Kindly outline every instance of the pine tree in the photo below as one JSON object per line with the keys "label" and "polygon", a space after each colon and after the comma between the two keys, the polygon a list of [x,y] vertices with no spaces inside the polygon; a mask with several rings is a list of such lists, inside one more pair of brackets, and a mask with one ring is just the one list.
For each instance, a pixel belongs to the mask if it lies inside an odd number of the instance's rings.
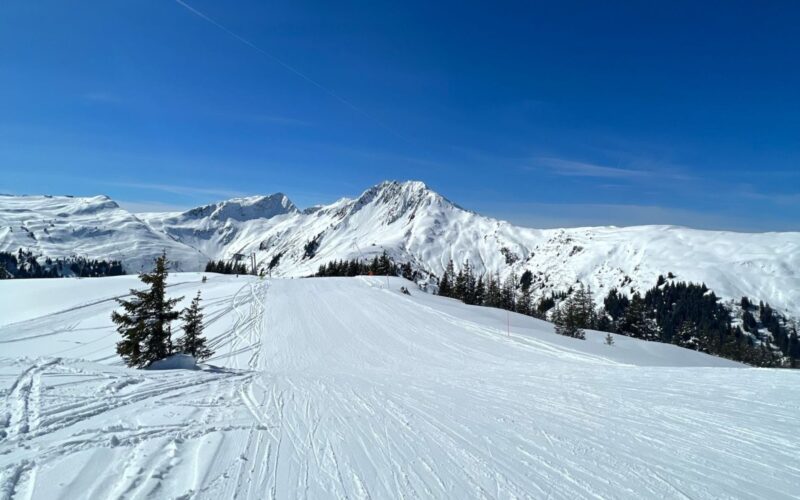
{"label": "pine tree", "polygon": [[576,321],[581,328],[587,328],[592,329],[596,328],[597,316],[594,307],[594,302],[593,295],[590,288],[585,288],[581,282],[573,294],[573,302],[575,307]]}
{"label": "pine tree", "polygon": [[467,289],[467,282],[468,278],[465,274],[463,267],[456,276],[453,289],[453,297],[460,300],[465,302],[468,298]]}
{"label": "pine tree", "polygon": [[143,367],[147,361],[142,354],[142,343],[147,335],[147,313],[146,308],[149,292],[131,289],[132,300],[117,299],[118,304],[124,309],[124,313],[112,312],[112,320],[117,326],[118,333],[122,336],[122,340],[116,344],[116,351],[124,360],[129,367]]}
{"label": "pine tree", "polygon": [[523,314],[530,315],[532,314],[532,305],[531,288],[533,276],[531,270],[527,270],[521,275],[519,284],[520,286],[520,296],[517,305],[517,311]]}
{"label": "pine tree", "polygon": [[484,305],[486,292],[482,275],[478,280],[475,286],[473,297],[473,303],[477,305]]}
{"label": "pine tree", "polygon": [[206,345],[206,340],[203,335],[204,326],[203,323],[203,313],[200,305],[201,295],[199,291],[189,306],[182,311],[183,327],[183,336],[176,343],[176,351],[191,355],[198,360],[206,359],[214,354]]}
{"label": "pine tree", "polygon": [[502,291],[499,282],[499,277],[496,273],[495,275],[489,275],[489,276],[486,288],[485,301],[485,306],[501,308],[503,304],[502,297]]}
{"label": "pine tree", "polygon": [[580,318],[580,305],[575,301],[574,297],[570,296],[565,300],[563,304],[556,308],[553,318],[555,325],[555,332],[562,335],[580,339],[585,339],[585,333],[579,324]]}
{"label": "pine tree", "polygon": [[699,335],[697,326],[691,321],[686,321],[682,322],[677,331],[673,336],[672,342],[677,345],[687,348],[697,350],[699,349]]}
{"label": "pine tree", "polygon": [[511,311],[516,311],[516,297],[517,277],[515,273],[511,273],[506,279],[503,284],[501,291],[501,308]]}
{"label": "pine tree", "polygon": [[165,253],[156,259],[154,270],[150,273],[141,273],[139,279],[150,288],[146,290],[131,290],[132,300],[116,299],[123,308],[125,313],[112,312],[112,319],[123,338],[117,345],[117,351],[125,360],[128,366],[143,367],[150,363],[164,358],[172,353],[171,332],[171,322],[179,318],[179,312],[174,310],[174,306],[183,298],[166,299],[166,281],[168,274],[168,262]]}
{"label": "pine tree", "polygon": [[452,258],[448,264],[443,275],[439,285],[439,291],[438,293],[440,296],[451,297],[453,296],[453,287],[452,283],[454,278],[454,268]]}

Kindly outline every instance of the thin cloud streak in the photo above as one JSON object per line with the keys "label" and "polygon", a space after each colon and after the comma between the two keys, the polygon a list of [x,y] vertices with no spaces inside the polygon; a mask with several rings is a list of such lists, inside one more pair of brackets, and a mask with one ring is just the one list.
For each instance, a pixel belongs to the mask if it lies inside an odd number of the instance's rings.
{"label": "thin cloud streak", "polygon": [[410,139],[402,135],[361,108],[324,85],[307,75],[277,56],[236,33],[214,19],[202,12],[196,9],[182,0],[173,0],[179,5],[198,17],[213,25],[235,39],[272,60],[283,68],[299,77],[347,107],[363,116],[387,131],[401,139],[407,142],[412,142]]}
{"label": "thin cloud streak", "polygon": [[629,168],[613,167],[587,162],[570,160],[552,157],[539,157],[534,159],[534,166],[525,168],[529,170],[545,170],[556,175],[572,177],[583,177],[613,179],[642,180],[653,178],[668,179],[682,181],[691,180],[692,177],[677,171],[673,168],[668,169],[648,168]]}
{"label": "thin cloud streak", "polygon": [[649,172],[611,167],[603,166],[590,163],[553,158],[537,158],[535,162],[546,167],[550,168],[553,173],[564,176],[586,177],[609,178],[625,178],[629,179],[636,178],[641,178],[649,176]]}
{"label": "thin cloud streak", "polygon": [[214,188],[209,188],[169,184],[151,183],[129,182],[107,182],[103,185],[164,192],[181,195],[194,196],[200,195],[207,196],[218,196],[222,198],[230,198],[246,196],[248,194],[240,191]]}

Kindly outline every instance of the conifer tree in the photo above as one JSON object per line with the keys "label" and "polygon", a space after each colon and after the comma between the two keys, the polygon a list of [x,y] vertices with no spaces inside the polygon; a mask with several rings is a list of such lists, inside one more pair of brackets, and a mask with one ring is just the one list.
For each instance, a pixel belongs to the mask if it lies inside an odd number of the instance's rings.
{"label": "conifer tree", "polygon": [[164,358],[172,353],[171,330],[171,322],[179,317],[179,312],[174,310],[174,306],[183,298],[166,299],[166,281],[168,274],[168,262],[165,253],[155,259],[155,267],[151,273],[141,273],[139,279],[150,288],[146,290],[131,290],[132,300],[116,299],[123,308],[125,313],[112,312],[112,319],[123,338],[117,345],[117,351],[125,360],[128,366],[143,367],[150,363]]}
{"label": "conifer tree", "polygon": [[477,305],[484,305],[485,301],[485,287],[483,279],[483,276],[479,277],[474,289],[473,298],[473,303]]}
{"label": "conifer tree", "polygon": [[677,331],[674,335],[672,341],[673,343],[682,347],[698,350],[699,348],[698,327],[691,321],[687,320],[682,322]]}
{"label": "conifer tree", "polygon": [[574,297],[570,295],[561,305],[556,308],[553,318],[555,326],[555,332],[562,335],[580,339],[585,339],[585,334],[579,323],[580,319],[580,306],[576,301]]}
{"label": "conifer tree", "polygon": [[499,277],[496,273],[495,275],[489,275],[488,281],[486,287],[485,304],[490,307],[496,307],[500,308],[503,304],[502,299],[502,293],[499,282]]}
{"label": "conifer tree", "polygon": [[453,297],[453,290],[454,268],[452,258],[448,264],[443,275],[439,285],[439,290],[438,294],[442,296],[449,297]]}
{"label": "conifer tree", "polygon": [[521,275],[519,284],[520,286],[520,295],[517,306],[517,311],[523,314],[531,315],[532,311],[532,305],[531,288],[533,276],[530,270],[527,270]]}
{"label": "conifer tree", "polygon": [[453,289],[453,297],[460,300],[466,302],[467,296],[467,278],[465,274],[463,267],[456,276]]}
{"label": "conifer tree", "polygon": [[200,305],[201,295],[199,291],[189,306],[182,311],[183,327],[183,335],[176,343],[176,351],[191,355],[198,360],[206,359],[214,354],[206,345],[206,340],[203,335],[204,326],[203,323],[203,313]]}

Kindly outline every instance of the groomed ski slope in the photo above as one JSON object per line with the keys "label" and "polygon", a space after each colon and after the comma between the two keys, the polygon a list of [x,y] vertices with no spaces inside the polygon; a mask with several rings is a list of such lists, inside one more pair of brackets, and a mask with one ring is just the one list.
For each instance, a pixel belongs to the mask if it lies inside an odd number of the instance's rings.
{"label": "groomed ski slope", "polygon": [[674,347],[619,337],[612,348],[603,344],[604,333],[588,332],[586,342],[557,336],[548,323],[487,308],[472,307],[413,290],[410,297],[397,292],[404,280],[380,278],[332,278],[261,281],[250,277],[213,276],[203,285],[199,273],[172,274],[170,293],[190,297],[199,289],[204,293],[208,335],[217,354],[202,371],[142,371],[123,368],[113,351],[117,336],[109,320],[115,297],[138,285],[135,276],[77,280],[14,280],[0,283],[0,499],[11,498],[690,498],[796,498],[800,491],[800,372],[755,369]]}

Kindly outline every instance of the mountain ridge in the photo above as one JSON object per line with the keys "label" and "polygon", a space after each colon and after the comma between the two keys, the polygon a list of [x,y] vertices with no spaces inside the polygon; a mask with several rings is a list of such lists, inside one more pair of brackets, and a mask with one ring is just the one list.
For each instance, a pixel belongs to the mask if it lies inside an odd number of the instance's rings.
{"label": "mountain ridge", "polygon": [[[205,260],[229,259],[235,254],[255,253],[258,266],[276,276],[306,276],[314,273],[320,265],[335,260],[361,258],[368,259],[385,251],[397,262],[408,262],[423,272],[439,276],[451,258],[458,267],[467,260],[478,273],[498,273],[501,278],[530,269],[534,274],[534,297],[569,289],[577,280],[593,287],[601,299],[613,286],[628,294],[653,287],[659,275],[673,273],[678,280],[705,283],[727,300],[738,300],[743,294],[797,315],[800,297],[800,232],[744,233],[693,229],[675,225],[613,226],[544,229],[524,228],[465,209],[418,181],[384,181],[363,191],[359,196],[301,210],[283,193],[226,200],[181,212],[128,214],[146,226],[150,254],[160,243],[183,270],[200,269]],[[8,238],[8,219],[20,220],[19,214],[10,216],[0,207],[0,250],[27,242],[22,237]],[[101,210],[125,212],[108,197],[94,197],[89,205],[108,205]],[[71,198],[76,216],[85,199]],[[34,214],[44,198],[39,196],[28,212]],[[97,247],[96,253],[115,246],[111,243]],[[122,241],[122,232],[113,234]]]}

